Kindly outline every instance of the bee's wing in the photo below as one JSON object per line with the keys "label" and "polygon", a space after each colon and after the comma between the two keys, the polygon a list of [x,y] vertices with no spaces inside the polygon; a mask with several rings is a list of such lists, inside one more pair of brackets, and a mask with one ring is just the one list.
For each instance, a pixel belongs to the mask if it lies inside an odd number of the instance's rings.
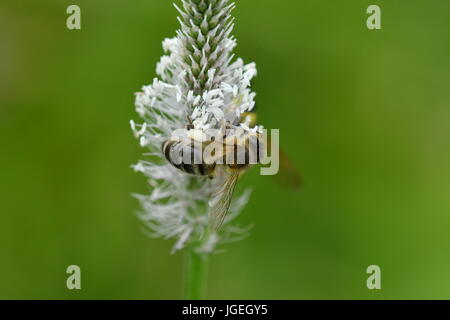
{"label": "bee's wing", "polygon": [[[278,174],[274,176],[281,184],[288,187],[292,189],[297,189],[301,188],[302,184],[302,178],[294,163],[291,159],[286,152],[284,152],[281,148],[278,150],[279,154],[279,165],[280,165]],[[269,152],[272,153],[271,146],[272,146],[271,141],[271,137],[267,134],[267,147]]]}
{"label": "bee's wing", "polygon": [[228,212],[230,206],[236,183],[239,177],[239,171],[233,171],[226,179],[223,185],[215,193],[211,205],[212,206],[210,216],[210,226],[213,231],[218,231],[222,225]]}
{"label": "bee's wing", "polygon": [[278,180],[278,181],[292,189],[299,189],[302,185],[302,178],[300,174],[295,166],[293,162],[290,158],[284,151],[280,149],[279,157],[280,167],[278,174],[275,176]]}

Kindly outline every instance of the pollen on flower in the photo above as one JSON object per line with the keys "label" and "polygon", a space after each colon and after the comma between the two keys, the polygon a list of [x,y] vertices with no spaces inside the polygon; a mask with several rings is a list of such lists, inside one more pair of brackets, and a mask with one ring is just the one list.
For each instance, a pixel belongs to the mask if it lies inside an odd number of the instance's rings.
{"label": "pollen on flower", "polygon": [[244,230],[230,224],[248,200],[249,192],[245,193],[234,201],[221,234],[212,233],[206,238],[208,223],[208,203],[212,196],[218,182],[202,177],[191,176],[179,171],[167,163],[161,151],[161,145],[175,130],[186,127],[188,117],[198,132],[208,129],[219,129],[226,122],[246,130],[259,130],[240,123],[241,113],[251,111],[254,106],[255,94],[251,91],[250,84],[257,71],[254,63],[245,65],[242,59],[235,59],[232,52],[237,43],[231,34],[233,27],[233,19],[230,14],[235,5],[228,0],[181,0],[182,8],[175,6],[179,14],[180,29],[176,33],[176,37],[164,40],[162,45],[165,53],[157,64],[156,69],[157,76],[150,85],[142,86],[142,92],[136,94],[135,108],[144,123],[138,124],[131,120],[130,125],[141,146],[150,150],[151,160],[141,161],[133,166],[134,170],[144,173],[149,178],[150,194],[136,196],[141,203],[142,209],[140,216],[154,236],[176,239],[173,251],[180,250],[187,245],[197,246],[198,251],[213,252],[218,244],[229,241],[234,237],[240,238]]}

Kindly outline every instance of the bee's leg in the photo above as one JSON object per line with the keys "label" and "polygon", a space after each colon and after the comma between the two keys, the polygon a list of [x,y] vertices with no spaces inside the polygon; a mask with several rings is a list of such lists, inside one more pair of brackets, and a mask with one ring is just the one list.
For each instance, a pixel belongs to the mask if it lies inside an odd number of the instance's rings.
{"label": "bee's leg", "polygon": [[187,130],[190,130],[195,128],[192,121],[191,117],[188,114],[187,117]]}
{"label": "bee's leg", "polygon": [[228,134],[232,127],[229,121],[223,121],[222,126],[221,124],[221,129],[220,134],[222,138],[222,140],[224,140],[226,139]]}

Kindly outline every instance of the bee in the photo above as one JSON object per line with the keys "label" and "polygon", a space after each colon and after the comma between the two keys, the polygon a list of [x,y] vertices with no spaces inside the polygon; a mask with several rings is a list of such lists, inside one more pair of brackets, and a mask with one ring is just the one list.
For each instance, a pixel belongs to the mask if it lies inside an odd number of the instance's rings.
{"label": "bee", "polygon": [[[210,218],[210,228],[215,231],[219,230],[222,225],[229,210],[231,202],[238,179],[253,164],[260,163],[260,155],[264,145],[261,135],[257,132],[249,131],[227,124],[221,132],[218,139],[214,136],[210,137],[204,132],[193,127],[192,122],[189,118],[184,137],[176,137],[166,140],[162,145],[162,152],[169,163],[176,168],[188,174],[199,176],[205,176],[210,178],[223,177],[224,181],[218,189],[213,194],[213,198],[210,202],[211,209]],[[256,115],[252,113],[243,113],[240,122],[250,128],[256,126]],[[210,154],[204,157],[205,153]]]}

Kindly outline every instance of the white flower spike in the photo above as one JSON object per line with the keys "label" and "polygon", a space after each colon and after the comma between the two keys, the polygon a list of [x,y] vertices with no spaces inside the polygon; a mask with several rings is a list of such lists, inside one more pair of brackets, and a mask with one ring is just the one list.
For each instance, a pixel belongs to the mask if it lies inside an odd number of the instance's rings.
{"label": "white flower spike", "polygon": [[[198,252],[209,253],[214,252],[219,244],[241,237],[247,231],[229,224],[245,205],[249,197],[248,191],[233,201],[227,217],[220,233],[208,231],[208,216],[210,209],[208,205],[217,187],[218,182],[207,178],[189,175],[175,168],[167,162],[161,151],[161,144],[169,138],[174,130],[186,127],[187,117],[191,119],[194,130],[218,129],[226,121],[230,123],[239,123],[241,113],[251,111],[254,105],[255,94],[250,90],[250,81],[256,74],[256,67],[254,63],[246,65],[241,59],[235,59],[232,53],[237,41],[230,35],[234,25],[230,14],[235,5],[227,0],[182,0],[182,9],[175,5],[180,14],[179,20],[181,27],[176,33],[176,38],[163,40],[163,48],[166,54],[161,59],[156,68],[157,75],[152,84],[142,88],[142,92],[136,93],[135,110],[143,120],[142,125],[131,121],[132,130],[142,146],[148,149],[153,156],[146,161],[139,161],[133,168],[147,176],[150,188],[150,195],[137,195],[143,208],[140,216],[149,228],[154,236],[175,239],[174,251],[182,249],[188,245],[194,247]],[[241,128],[248,129],[243,123]]]}

